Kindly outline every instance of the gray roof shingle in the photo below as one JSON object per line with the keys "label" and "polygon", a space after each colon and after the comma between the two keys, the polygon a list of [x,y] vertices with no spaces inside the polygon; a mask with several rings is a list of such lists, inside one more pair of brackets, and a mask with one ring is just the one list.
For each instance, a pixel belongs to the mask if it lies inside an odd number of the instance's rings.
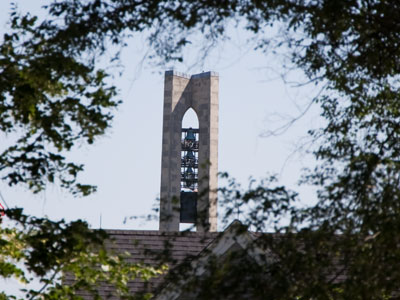
{"label": "gray roof shingle", "polygon": [[[167,256],[168,258],[169,267],[173,267],[186,259],[195,257],[213,241],[215,240],[219,233],[183,232],[166,232],[154,231],[132,230],[106,230],[111,239],[106,242],[106,247],[120,253],[126,252],[130,254],[128,261],[134,263],[141,263],[155,266]],[[162,281],[162,277],[152,279],[148,282],[138,279],[128,283],[129,288],[132,293],[148,292],[153,291]],[[100,296],[110,299],[119,299],[112,295],[114,289],[109,285],[104,283],[99,285],[98,289]],[[82,292],[78,294],[86,299],[93,299],[87,292]],[[72,277],[67,276],[64,282],[67,285],[73,281]]]}

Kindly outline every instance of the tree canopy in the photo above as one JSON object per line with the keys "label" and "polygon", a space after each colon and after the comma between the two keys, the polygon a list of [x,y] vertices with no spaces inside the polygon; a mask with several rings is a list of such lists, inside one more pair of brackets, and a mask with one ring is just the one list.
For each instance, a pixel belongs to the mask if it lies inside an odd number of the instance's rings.
{"label": "tree canopy", "polygon": [[[0,48],[0,128],[4,133],[17,132],[21,137],[0,155],[0,173],[11,184],[24,183],[36,192],[55,180],[74,192],[88,194],[92,188],[76,182],[76,175],[84,167],[66,161],[61,151],[69,150],[79,139],[90,143],[108,127],[112,118],[111,110],[119,103],[114,87],[107,82],[107,73],[98,68],[97,61],[111,45],[123,45],[128,36],[146,32],[154,58],[164,61],[183,60],[182,51],[194,34],[202,33],[205,43],[213,43],[228,35],[227,26],[234,23],[253,33],[261,50],[269,51],[268,29],[279,25],[283,35],[272,44],[286,51],[294,65],[303,71],[311,83],[320,84],[323,89],[313,102],[321,107],[327,126],[309,133],[315,140],[316,167],[305,175],[303,180],[318,187],[318,203],[313,207],[299,208],[295,205],[296,195],[279,186],[260,185],[251,191],[225,194],[228,200],[238,199],[250,208],[248,223],[262,232],[267,221],[275,220],[275,230],[286,235],[287,239],[265,240],[263,247],[273,250],[279,259],[267,269],[269,292],[276,299],[379,299],[395,297],[400,276],[400,259],[399,239],[396,231],[400,223],[400,194],[399,190],[400,150],[398,143],[400,131],[399,71],[400,65],[399,29],[400,4],[396,1],[363,0],[313,1],[301,0],[237,1],[181,1],[157,0],[141,1],[93,0],[87,1],[63,0],[50,2],[45,8],[49,17],[42,21],[28,14],[11,13],[11,31],[5,35]],[[330,278],[326,273],[327,269],[346,276]],[[290,216],[289,226],[281,226],[279,220]],[[342,268],[336,269],[338,260]]]}

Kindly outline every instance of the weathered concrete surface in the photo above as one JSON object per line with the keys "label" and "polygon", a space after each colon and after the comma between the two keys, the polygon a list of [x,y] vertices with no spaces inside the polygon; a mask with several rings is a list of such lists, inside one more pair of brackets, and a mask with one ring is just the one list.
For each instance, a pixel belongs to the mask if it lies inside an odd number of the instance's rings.
{"label": "weathered concrete surface", "polygon": [[197,231],[217,231],[217,225],[218,149],[218,105],[219,78],[217,73],[213,72],[200,73],[192,76],[174,71],[165,71],[164,96],[163,133],[160,208],[160,231],[179,231],[180,207],[180,174],[181,170],[180,163],[182,118],[190,107],[196,112],[199,122],[199,190],[197,204]]}

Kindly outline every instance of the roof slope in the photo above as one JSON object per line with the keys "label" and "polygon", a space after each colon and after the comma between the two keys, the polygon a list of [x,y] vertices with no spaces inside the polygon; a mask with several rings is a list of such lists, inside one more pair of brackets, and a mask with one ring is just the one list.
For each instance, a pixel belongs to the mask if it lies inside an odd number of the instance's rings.
{"label": "roof slope", "polygon": [[[127,261],[135,263],[142,263],[154,266],[163,258],[167,257],[171,267],[175,266],[187,258],[196,256],[211,243],[220,233],[181,232],[140,231],[134,230],[105,230],[110,235],[111,240],[107,242],[107,247],[111,250],[122,253],[127,251],[130,255]],[[151,280],[147,283],[142,280],[136,280],[128,283],[130,291],[134,293],[153,291],[162,280],[160,277]],[[111,299],[119,299],[112,295],[113,288],[106,284],[101,284],[98,289],[100,296]],[[92,299],[91,295],[86,292],[79,294],[86,299]],[[65,284],[71,283],[73,278],[66,276]]]}

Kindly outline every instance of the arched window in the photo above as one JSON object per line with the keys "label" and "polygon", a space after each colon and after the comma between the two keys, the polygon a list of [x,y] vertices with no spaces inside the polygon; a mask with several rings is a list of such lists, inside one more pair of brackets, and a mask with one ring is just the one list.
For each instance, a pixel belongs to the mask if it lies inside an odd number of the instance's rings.
{"label": "arched window", "polygon": [[198,184],[198,159],[199,137],[199,123],[197,115],[193,109],[189,108],[183,117],[182,122],[181,152],[181,190],[188,192],[197,192]]}
{"label": "arched window", "polygon": [[197,115],[193,109],[189,108],[183,117],[181,131],[181,193],[180,197],[181,201],[181,212],[180,223],[195,223],[196,218],[197,204],[198,180],[198,165],[199,137],[199,123]]}
{"label": "arched window", "polygon": [[191,128],[189,127],[195,128],[199,128],[199,121],[196,112],[191,108],[189,108],[185,113],[182,120],[182,128]]}

